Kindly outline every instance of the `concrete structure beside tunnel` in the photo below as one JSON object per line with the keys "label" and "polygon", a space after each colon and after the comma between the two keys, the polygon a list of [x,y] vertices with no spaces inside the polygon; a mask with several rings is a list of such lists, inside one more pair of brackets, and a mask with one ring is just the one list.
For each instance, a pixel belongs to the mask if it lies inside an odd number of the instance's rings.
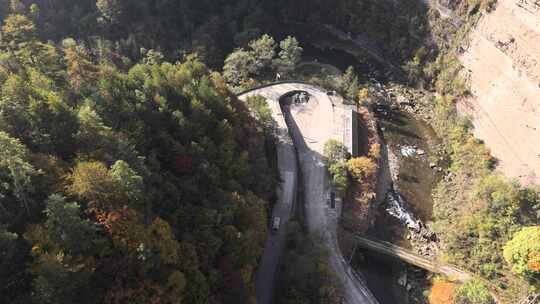
{"label": "concrete structure beside tunnel", "polygon": [[353,158],[359,156],[359,143],[358,132],[359,124],[358,126],[359,115],[356,109],[356,105],[350,105],[342,104],[343,110],[341,117],[343,120],[342,128],[336,128],[336,136],[341,134],[342,138],[341,141]]}
{"label": "concrete structure beside tunnel", "polygon": [[[359,134],[358,130],[359,124],[359,118],[356,105],[347,104],[343,97],[333,94],[328,96],[323,88],[314,95],[314,90],[310,93],[298,88],[285,93],[279,97],[279,101],[280,105],[295,108],[311,108],[313,102],[318,103],[322,96],[330,101],[331,107],[326,108],[332,117],[331,121],[332,125],[326,127],[331,128],[331,138],[340,141],[345,146],[353,158],[359,155]],[[293,100],[293,97],[306,92],[310,98],[306,101]],[[319,129],[319,132],[325,132]],[[321,124],[324,122],[320,120]]]}

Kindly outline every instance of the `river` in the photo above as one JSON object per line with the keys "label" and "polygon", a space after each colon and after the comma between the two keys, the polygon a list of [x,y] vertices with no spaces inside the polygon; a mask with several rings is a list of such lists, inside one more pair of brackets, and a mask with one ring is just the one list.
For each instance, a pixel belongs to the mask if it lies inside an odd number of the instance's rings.
{"label": "river", "polygon": [[[387,110],[388,115],[378,115],[380,127],[387,147],[393,173],[396,179],[392,190],[388,193],[385,202],[379,207],[378,214],[374,226],[368,230],[368,236],[393,243],[406,248],[412,249],[412,245],[408,237],[410,229],[419,229],[419,221],[426,224],[431,221],[433,203],[431,192],[441,176],[437,168],[432,168],[436,152],[432,147],[436,147],[440,142],[429,125],[400,110]],[[367,279],[368,285],[378,299],[381,304],[424,303],[423,290],[429,286],[428,278],[429,274],[424,271],[397,261],[371,254],[363,251],[359,265]],[[402,283],[398,282],[401,277]]]}
{"label": "river", "polygon": [[[395,192],[390,195],[388,205],[382,207],[388,209],[390,217],[394,219],[400,218],[401,222],[411,225],[415,224],[409,222],[419,220],[425,223],[431,222],[433,203],[431,192],[441,176],[438,167],[440,161],[436,158],[437,152],[432,148],[438,146],[440,142],[432,128],[422,121],[416,119],[409,114],[397,110],[389,111],[389,115],[383,117],[379,116],[379,123],[390,154],[394,159],[389,161],[398,163],[393,165],[397,168],[396,176],[397,182],[394,186]],[[398,242],[408,248],[407,243],[399,239],[401,233],[396,236],[387,235],[386,239]],[[375,224],[374,235],[388,227],[386,222],[379,225]],[[397,204],[404,206],[406,210],[394,206]]]}

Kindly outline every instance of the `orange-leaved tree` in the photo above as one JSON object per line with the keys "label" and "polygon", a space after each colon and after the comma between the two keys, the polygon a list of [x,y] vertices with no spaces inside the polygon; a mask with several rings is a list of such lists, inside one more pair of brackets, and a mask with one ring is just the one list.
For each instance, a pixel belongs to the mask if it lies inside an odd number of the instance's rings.
{"label": "orange-leaved tree", "polygon": [[431,288],[429,296],[429,304],[454,304],[454,284],[449,282],[439,281],[434,282]]}

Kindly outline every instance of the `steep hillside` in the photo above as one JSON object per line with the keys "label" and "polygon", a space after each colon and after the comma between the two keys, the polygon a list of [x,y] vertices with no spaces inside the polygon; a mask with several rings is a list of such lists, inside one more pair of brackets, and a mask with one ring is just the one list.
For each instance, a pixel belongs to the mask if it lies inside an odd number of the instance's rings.
{"label": "steep hillside", "polygon": [[64,39],[61,46],[39,40],[33,23],[26,16],[14,14],[7,17],[1,29],[0,50],[0,249],[0,303],[204,303],[252,303],[254,295],[253,273],[257,266],[266,235],[266,214],[277,177],[272,174],[269,142],[265,138],[261,123],[253,119],[245,106],[229,92],[219,74],[212,73],[193,55],[173,64],[162,61],[163,55],[150,50],[141,62],[124,71],[113,63],[97,64],[83,45],[72,39]]}
{"label": "steep hillside", "polygon": [[509,177],[517,178],[524,184],[540,184],[540,38],[540,0],[499,0],[495,10],[481,18],[471,35],[469,45],[460,57],[468,76],[472,96],[460,104],[459,110],[463,113],[471,115],[476,137],[485,141],[491,152],[499,161],[499,169]]}

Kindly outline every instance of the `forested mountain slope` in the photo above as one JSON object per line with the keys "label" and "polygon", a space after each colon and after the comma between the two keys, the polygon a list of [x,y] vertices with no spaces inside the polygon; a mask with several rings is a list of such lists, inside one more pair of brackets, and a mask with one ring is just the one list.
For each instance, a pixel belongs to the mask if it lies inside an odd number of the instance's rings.
{"label": "forested mountain slope", "polygon": [[411,56],[423,43],[429,32],[426,15],[427,9],[422,1],[341,0],[337,1],[315,0],[290,1],[286,0],[267,1],[263,0],[156,0],[149,1],[130,0],[0,0],[0,17],[4,18],[11,12],[28,14],[35,23],[39,36],[43,39],[58,42],[67,37],[84,41],[100,60],[120,60],[122,56],[132,59],[140,58],[140,48],[159,49],[168,58],[177,58],[183,54],[195,52],[212,68],[220,68],[227,54],[237,47],[243,47],[251,40],[265,33],[288,36],[296,22],[304,22],[308,27],[305,33],[314,33],[323,24],[333,25],[344,31],[363,34],[374,44],[381,48],[390,57],[403,61]]}
{"label": "forested mountain slope", "polygon": [[[25,15],[13,14],[5,18],[1,31],[0,75],[0,303],[195,303],[216,302],[243,303],[251,301],[253,294],[253,275],[266,235],[266,216],[276,179],[271,167],[262,130],[243,105],[229,92],[218,74],[212,73],[194,56],[188,56],[176,63],[163,62],[160,53],[151,51],[138,63],[128,68],[90,56],[87,48],[72,39],[55,44],[39,39],[38,27]],[[66,1],[66,6],[85,1]]]}

